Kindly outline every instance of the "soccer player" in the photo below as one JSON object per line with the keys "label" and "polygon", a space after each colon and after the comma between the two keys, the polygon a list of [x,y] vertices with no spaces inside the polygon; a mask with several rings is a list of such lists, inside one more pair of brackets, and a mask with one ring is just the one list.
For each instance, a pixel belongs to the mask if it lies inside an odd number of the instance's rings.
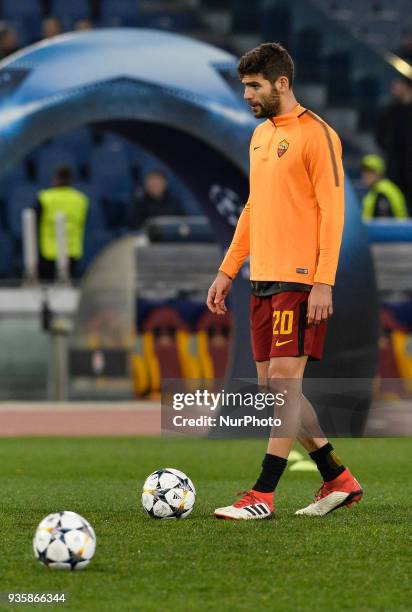
{"label": "soccer player", "polygon": [[[250,255],[251,301],[250,312],[252,349],[257,369],[258,380],[270,383],[291,380],[301,381],[308,358],[319,360],[322,356],[328,318],[333,314],[332,294],[341,243],[344,215],[344,180],[339,137],[322,119],[298,103],[293,92],[294,65],[291,56],[280,44],[266,43],[244,54],[238,65],[238,74],[244,86],[244,96],[254,116],[265,120],[256,127],[250,143],[250,196],[239,219],[231,245],[208,292],[207,305],[212,312],[223,315],[226,311],[225,299],[231,288],[232,282],[246,258]],[[361,500],[362,492],[360,485],[341,461],[318,427],[319,437],[295,435],[315,462],[323,481],[313,503],[295,513],[301,515],[322,516],[337,508]],[[242,520],[271,518],[274,511],[274,493],[286,464],[295,437],[275,437],[271,435],[257,482],[233,505],[215,510],[215,517]],[[302,410],[313,422],[317,420],[311,404],[301,395]]]}

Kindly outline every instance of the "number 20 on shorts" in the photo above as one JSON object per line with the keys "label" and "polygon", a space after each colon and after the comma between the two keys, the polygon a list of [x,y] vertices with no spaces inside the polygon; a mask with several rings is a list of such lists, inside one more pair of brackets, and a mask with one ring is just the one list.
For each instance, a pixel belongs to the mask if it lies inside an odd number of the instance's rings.
{"label": "number 20 on shorts", "polygon": [[293,316],[294,312],[290,310],[286,310],[282,311],[278,310],[273,310],[273,334],[276,335],[280,334],[287,335],[292,333],[293,325]]}

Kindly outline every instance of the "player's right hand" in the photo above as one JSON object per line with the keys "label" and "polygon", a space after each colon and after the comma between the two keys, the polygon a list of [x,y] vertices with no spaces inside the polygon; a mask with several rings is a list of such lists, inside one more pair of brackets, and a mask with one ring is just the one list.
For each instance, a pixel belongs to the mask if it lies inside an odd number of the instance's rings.
{"label": "player's right hand", "polygon": [[210,311],[218,315],[226,314],[227,310],[225,303],[225,299],[231,289],[232,283],[232,279],[223,272],[219,271],[214,281],[209,289],[206,303]]}

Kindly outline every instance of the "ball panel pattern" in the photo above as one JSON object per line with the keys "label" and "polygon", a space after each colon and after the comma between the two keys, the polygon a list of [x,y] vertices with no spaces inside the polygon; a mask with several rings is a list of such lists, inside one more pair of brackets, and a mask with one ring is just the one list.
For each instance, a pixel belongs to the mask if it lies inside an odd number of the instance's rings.
{"label": "ball panel pattern", "polygon": [[154,472],[148,476],[143,486],[142,497],[142,503],[143,507],[151,517],[156,519],[183,518],[189,514],[194,506],[196,493],[195,488],[191,480],[182,472],[173,468],[164,468]]}
{"label": "ball panel pattern", "polygon": [[76,513],[68,511],[64,511],[48,515],[42,520],[37,529],[33,541],[33,547],[35,555],[39,562],[53,569],[81,569],[87,565],[94,555],[96,544],[96,537],[93,529],[88,521]]}

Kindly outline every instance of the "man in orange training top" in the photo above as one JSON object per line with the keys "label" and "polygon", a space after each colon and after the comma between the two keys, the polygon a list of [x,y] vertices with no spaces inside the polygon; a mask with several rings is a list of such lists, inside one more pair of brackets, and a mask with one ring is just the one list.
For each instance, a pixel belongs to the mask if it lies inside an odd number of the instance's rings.
{"label": "man in orange training top", "polygon": [[[278,43],[266,43],[244,54],[238,65],[238,74],[245,88],[244,97],[256,118],[267,119],[256,127],[250,143],[250,196],[240,218],[230,247],[208,292],[207,305],[212,312],[223,315],[226,311],[225,299],[231,288],[232,282],[246,258],[250,255],[251,301],[251,341],[259,381],[274,385],[276,380],[301,382],[308,358],[321,360],[326,332],[327,320],[333,313],[332,294],[341,243],[344,215],[344,183],[341,144],[338,136],[324,121],[296,101],[293,91],[294,63],[288,52]],[[254,486],[232,505],[215,510],[215,517],[230,519],[263,519],[273,516],[275,490],[286,465],[295,436],[314,460],[324,481],[312,504],[296,512],[301,515],[322,516],[337,508],[360,500],[362,493],[360,485],[336,455],[332,446],[323,435],[312,407],[301,394],[294,399],[301,403],[302,415],[317,426],[310,435],[304,435],[303,418],[293,437],[271,437],[262,464],[262,470]],[[289,396],[288,418],[293,418]]]}

